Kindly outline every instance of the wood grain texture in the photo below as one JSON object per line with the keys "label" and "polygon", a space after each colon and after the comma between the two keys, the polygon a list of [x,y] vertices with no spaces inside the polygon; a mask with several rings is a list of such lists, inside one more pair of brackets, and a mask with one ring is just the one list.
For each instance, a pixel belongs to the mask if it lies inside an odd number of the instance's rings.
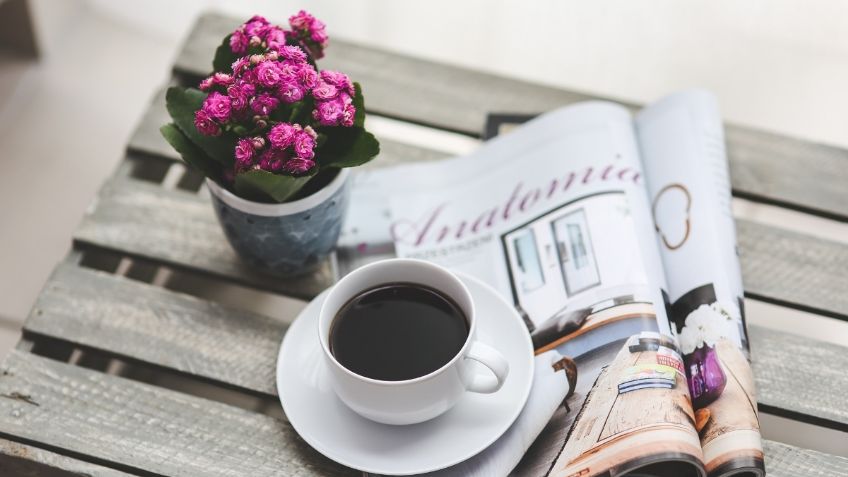
{"label": "wood grain texture", "polygon": [[[203,272],[262,289],[274,291],[301,298],[310,298],[329,285],[332,277],[328,265],[312,276],[294,280],[275,280],[256,273],[242,263],[226,242],[207,197],[180,190],[165,190],[155,184],[124,178],[114,178],[104,185],[94,205],[85,216],[74,237],[78,246],[103,248],[166,263],[176,267]],[[848,246],[842,244],[744,220],[737,220],[738,239],[742,253],[741,262],[747,296],[769,302],[844,319],[848,317]]]}
{"label": "wood grain texture", "polygon": [[[131,137],[128,146],[129,153],[175,160],[180,160],[179,156],[160,134],[159,127],[171,121],[165,106],[165,88],[156,92],[149,107],[138,124]],[[371,162],[367,167],[381,167],[407,161],[435,160],[447,157],[447,153],[421,147],[412,146],[382,137],[377,134],[381,147],[379,158]]]}
{"label": "wood grain texture", "polygon": [[[134,474],[146,476],[199,477],[212,476],[262,476],[355,475],[359,473],[330,462],[307,446],[285,422],[224,405],[35,356],[15,350],[7,359],[0,375],[0,394],[26,394],[36,405],[16,399],[0,398],[3,431],[64,453],[82,454]],[[765,440],[768,474],[779,477],[799,476],[846,477],[847,459]],[[123,474],[101,474],[116,477]]]}
{"label": "wood grain texture", "polygon": [[815,451],[803,449],[788,445],[771,441],[764,441],[764,447],[766,458],[766,469],[769,477],[848,477],[848,459]]}
{"label": "wood grain texture", "polygon": [[120,471],[82,461],[35,447],[0,438],[0,475],[11,477],[129,477],[132,475]]}
{"label": "wood grain texture", "polygon": [[818,238],[796,232],[744,220],[736,220],[737,238],[741,253],[741,265],[746,296],[773,303],[842,319],[848,319],[848,248],[845,244]]}
{"label": "wood grain texture", "polygon": [[[65,264],[56,269],[38,299],[23,328],[27,334],[59,339],[238,388],[255,394],[276,395],[274,373],[278,347],[286,328],[285,323],[262,316],[229,308],[200,299],[106,273]],[[759,404],[763,411],[848,432],[848,410],[844,405],[844,389],[848,389],[848,376],[841,371],[848,368],[848,348],[822,342],[752,325],[750,331],[754,360],[755,379]]]}
{"label": "wood grain texture", "polygon": [[87,213],[74,234],[75,245],[82,247],[92,245],[138,257],[154,260],[177,268],[198,271],[247,285],[296,297],[310,298],[328,286],[332,280],[331,266],[326,261],[316,273],[294,279],[279,279],[259,273],[242,262],[227,242],[214,214],[208,197],[180,190],[166,190],[156,184],[124,178],[113,178],[102,187],[92,209]]}
{"label": "wood grain texture", "polygon": [[359,474],[324,458],[302,441],[288,423],[226,405],[15,351],[8,356],[0,375],[0,394],[28,395],[30,402],[16,399],[0,398],[0,413],[3,432],[68,453],[82,454],[135,474],[180,477],[216,476],[338,476]]}
{"label": "wood grain texture", "polygon": [[758,326],[749,326],[749,331],[756,390],[760,411],[848,432],[848,400],[845,395],[848,385],[848,348]]}
{"label": "wood grain texture", "polygon": [[285,322],[121,277],[68,264],[61,264],[52,274],[35,304],[26,323],[25,333],[58,338],[128,358],[165,367],[200,378],[211,380],[254,393],[272,396],[277,396],[275,384],[276,355],[287,326]]}
{"label": "wood grain texture", "polygon": [[[345,71],[363,85],[369,111],[409,121],[478,136],[483,130],[486,117],[489,112],[539,113],[582,100],[603,98],[507,78],[426,60],[422,60],[334,39],[329,54],[320,62],[323,68]],[[848,150],[789,138],[749,128],[727,125],[726,134],[733,190],[738,196],[785,206],[841,220],[848,220],[848,197],[842,185],[848,183]],[[225,36],[240,23],[239,19],[215,14],[207,14],[200,17],[175,62],[174,73],[183,80],[192,82],[209,73],[214,50]]]}

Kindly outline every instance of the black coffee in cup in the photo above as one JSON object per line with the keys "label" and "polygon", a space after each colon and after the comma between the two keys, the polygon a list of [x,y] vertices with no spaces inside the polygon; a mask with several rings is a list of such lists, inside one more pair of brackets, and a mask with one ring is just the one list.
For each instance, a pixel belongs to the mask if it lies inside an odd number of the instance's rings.
{"label": "black coffee in cup", "polygon": [[398,283],[381,285],[361,292],[340,308],[331,326],[329,338],[330,351],[341,365],[359,375],[378,380],[395,381],[407,380],[426,375],[442,367],[458,354],[467,339],[469,331],[468,321],[460,308],[454,301],[437,290],[417,284]]}

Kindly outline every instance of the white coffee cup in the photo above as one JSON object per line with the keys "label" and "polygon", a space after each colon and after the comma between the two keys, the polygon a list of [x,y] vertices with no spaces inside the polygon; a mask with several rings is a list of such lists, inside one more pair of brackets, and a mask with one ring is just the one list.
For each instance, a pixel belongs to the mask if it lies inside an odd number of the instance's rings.
{"label": "white coffee cup", "polygon": [[[364,417],[381,423],[397,425],[419,423],[440,415],[455,405],[465,391],[480,393],[493,393],[499,390],[505,381],[509,371],[509,364],[501,353],[476,339],[476,322],[475,309],[471,294],[459,278],[445,268],[425,261],[410,259],[388,259],[363,266],[344,277],[330,290],[322,306],[318,321],[320,342],[330,374],[333,388],[340,399],[351,409]],[[339,311],[349,300],[363,292],[378,286],[393,283],[419,284],[437,290],[452,299],[460,308],[468,321],[468,336],[460,351],[442,367],[426,375],[402,381],[386,381],[369,378],[350,371],[338,362],[330,350],[329,337],[333,321]],[[473,362],[480,363],[484,367],[474,366]]]}

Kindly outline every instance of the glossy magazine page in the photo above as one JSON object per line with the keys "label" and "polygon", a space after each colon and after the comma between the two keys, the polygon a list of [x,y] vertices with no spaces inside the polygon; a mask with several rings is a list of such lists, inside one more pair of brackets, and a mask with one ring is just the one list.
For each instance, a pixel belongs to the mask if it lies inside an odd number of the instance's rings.
{"label": "glossy magazine page", "polygon": [[632,118],[626,108],[607,102],[588,102],[555,111],[528,123],[517,131],[486,143],[476,153],[462,158],[367,171],[354,178],[352,208],[343,233],[338,261],[342,271],[371,260],[388,256],[414,257],[433,261],[483,279],[516,306],[531,335],[537,355],[553,352],[565,359],[577,373],[565,403],[549,415],[519,422],[526,427],[525,439],[510,445],[511,464],[499,467],[499,474],[572,476],[613,475],[704,476],[702,457],[681,356],[664,306],[665,284]]}
{"label": "glossy magazine page", "polygon": [[731,206],[730,185],[721,119],[715,97],[705,91],[689,91],[667,97],[645,109],[635,118],[652,206],[652,214],[667,281],[667,308],[683,354],[689,387],[708,473],[712,477],[738,474],[765,475],[753,377],[751,370],[741,278]]}

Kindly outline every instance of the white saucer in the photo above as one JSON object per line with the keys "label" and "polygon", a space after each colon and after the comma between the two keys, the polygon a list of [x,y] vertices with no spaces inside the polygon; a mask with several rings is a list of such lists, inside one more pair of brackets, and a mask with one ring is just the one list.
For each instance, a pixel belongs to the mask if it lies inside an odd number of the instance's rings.
{"label": "white saucer", "polygon": [[477,338],[500,351],[510,364],[510,372],[502,388],[494,394],[465,393],[455,407],[441,416],[423,423],[404,426],[385,425],[368,420],[355,413],[339,400],[331,388],[317,335],[317,319],[326,291],[309,303],[288,330],[283,340],[277,362],[277,387],[282,405],[289,422],[305,441],[325,456],[346,466],[371,473],[389,475],[404,475],[431,472],[462,462],[485,449],[505,432],[521,412],[529,394],[534,372],[533,350],[528,331],[514,308],[487,285],[467,275],[458,274],[474,297],[478,318]]}

